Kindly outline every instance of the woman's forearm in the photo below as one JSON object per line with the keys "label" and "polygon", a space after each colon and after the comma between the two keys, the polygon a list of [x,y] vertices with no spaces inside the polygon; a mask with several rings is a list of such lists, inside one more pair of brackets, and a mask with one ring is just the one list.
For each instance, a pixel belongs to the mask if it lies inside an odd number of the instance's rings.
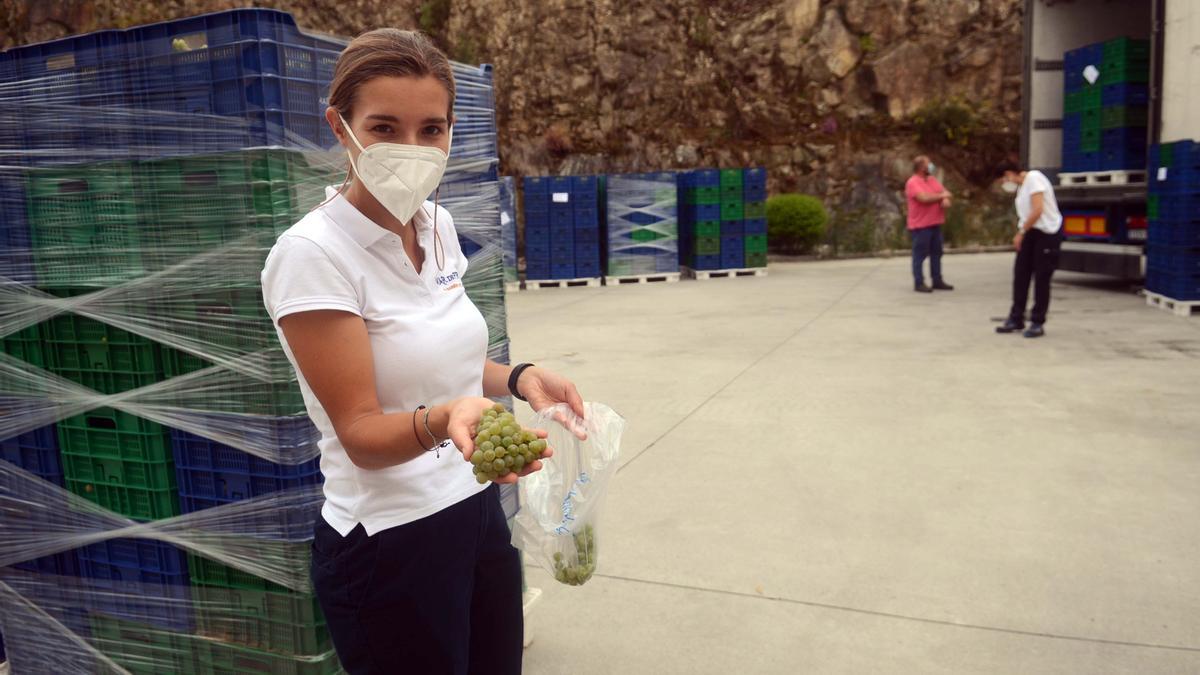
{"label": "woman's forearm", "polygon": [[508,379],[512,371],[512,367],[500,364],[488,359],[485,363],[483,378],[483,389],[485,397],[494,398],[509,396]]}
{"label": "woman's forearm", "polygon": [[429,432],[425,427],[425,411],[366,415],[347,425],[345,429],[337,429],[337,435],[352,462],[362,469],[377,470],[405,463],[419,457],[437,444],[435,440],[446,439],[450,405],[435,405],[429,411]]}

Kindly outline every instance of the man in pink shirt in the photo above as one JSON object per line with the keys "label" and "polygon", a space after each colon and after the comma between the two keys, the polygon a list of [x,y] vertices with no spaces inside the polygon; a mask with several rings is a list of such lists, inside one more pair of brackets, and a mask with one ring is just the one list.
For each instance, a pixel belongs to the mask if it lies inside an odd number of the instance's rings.
{"label": "man in pink shirt", "polygon": [[[927,156],[922,155],[915,158],[913,164],[914,174],[907,180],[905,190],[907,202],[907,228],[912,236],[912,268],[914,280],[914,288],[917,292],[930,293],[934,290],[953,290],[953,286],[944,282],[941,272],[941,258],[943,251],[942,226],[945,220],[944,209],[950,205],[951,195],[933,175],[934,165]],[[924,283],[923,265],[926,257],[930,258],[932,288]]]}

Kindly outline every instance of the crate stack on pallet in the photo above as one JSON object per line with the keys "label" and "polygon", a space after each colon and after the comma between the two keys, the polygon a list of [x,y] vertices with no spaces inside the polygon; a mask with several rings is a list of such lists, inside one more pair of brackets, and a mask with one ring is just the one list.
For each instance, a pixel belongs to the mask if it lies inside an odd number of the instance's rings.
{"label": "crate stack on pallet", "polygon": [[1127,38],[1119,38],[1066,52],[1064,56],[1064,101],[1062,171],[1068,173],[1131,170],[1143,170],[1146,164],[1149,63],[1149,42]]}
{"label": "crate stack on pallet", "polygon": [[526,281],[597,280],[601,277],[600,255],[601,251],[599,202],[599,182],[597,176],[557,176],[553,177],[523,177],[523,211],[525,222]]}
{"label": "crate stack on pallet", "polygon": [[[23,112],[0,119],[0,226],[3,238],[3,306],[8,374],[0,378],[0,428],[12,431],[0,445],[2,494],[34,511],[40,500],[62,499],[61,512],[87,514],[68,500],[80,499],[151,528],[138,538],[93,536],[89,545],[0,569],[0,576],[37,608],[0,614],[16,672],[67,672],[66,664],[110,661],[135,673],[289,672],[322,675],[341,671],[307,580],[308,541],[320,499],[317,434],[260,298],[259,273],[275,237],[325,198],[325,186],[341,184],[344,155],[322,150],[335,144],[321,105],[343,42],[302,34],[288,14],[271,10],[235,10],[190,19],[72,38],[4,52],[0,66],[0,91]],[[491,71],[457,65],[459,128],[440,198],[451,212],[471,266],[463,283],[489,322],[491,357],[507,360]],[[0,532],[25,526],[21,514],[6,510],[0,517]],[[41,609],[60,621],[72,635],[45,632]],[[47,122],[65,132],[45,134]],[[193,526],[170,526],[176,516]]]}
{"label": "crate stack on pallet", "polygon": [[1146,288],[1150,302],[1173,310],[1180,315],[1189,315],[1200,310],[1200,141],[1188,140],[1154,146],[1150,153],[1148,215],[1150,222],[1148,231]]}
{"label": "crate stack on pallet", "polygon": [[765,267],[767,263],[766,174],[763,168],[743,169],[702,169],[679,174],[678,182],[680,194],[680,264],[695,271],[732,270]]}
{"label": "crate stack on pallet", "polygon": [[506,290],[517,290],[519,285],[517,239],[516,191],[515,178],[511,176],[506,176],[500,178],[500,216],[501,238],[503,249],[504,278]]}
{"label": "crate stack on pallet", "polygon": [[607,244],[606,278],[611,282],[620,282],[651,279],[677,280],[679,271],[679,235],[676,176],[669,172],[607,175],[605,189]]}

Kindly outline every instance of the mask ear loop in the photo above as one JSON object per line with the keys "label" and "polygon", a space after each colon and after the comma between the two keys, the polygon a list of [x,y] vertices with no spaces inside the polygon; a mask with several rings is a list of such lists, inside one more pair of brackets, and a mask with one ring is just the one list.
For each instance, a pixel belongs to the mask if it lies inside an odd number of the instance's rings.
{"label": "mask ear loop", "polygon": [[444,271],[445,259],[445,252],[437,225],[438,202],[440,190],[440,186],[435,192],[435,207],[433,223],[434,235],[434,247],[435,259],[439,272]]}
{"label": "mask ear loop", "polygon": [[[313,209],[321,208],[333,200],[336,196],[344,194],[344,191],[354,175],[353,161],[347,148],[347,156],[348,166],[346,172],[346,176],[343,182],[336,192]],[[342,127],[358,146],[358,141],[349,130],[349,127],[341,113],[339,112],[339,119],[342,123]]]}

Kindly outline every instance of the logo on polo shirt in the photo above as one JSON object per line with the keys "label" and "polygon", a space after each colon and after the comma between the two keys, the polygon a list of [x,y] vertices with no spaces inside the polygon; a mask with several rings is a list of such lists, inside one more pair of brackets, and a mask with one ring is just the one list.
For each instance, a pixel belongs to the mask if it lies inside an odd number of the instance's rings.
{"label": "logo on polo shirt", "polygon": [[438,286],[444,291],[449,291],[461,287],[459,272],[455,271],[447,275],[438,275],[435,279]]}

